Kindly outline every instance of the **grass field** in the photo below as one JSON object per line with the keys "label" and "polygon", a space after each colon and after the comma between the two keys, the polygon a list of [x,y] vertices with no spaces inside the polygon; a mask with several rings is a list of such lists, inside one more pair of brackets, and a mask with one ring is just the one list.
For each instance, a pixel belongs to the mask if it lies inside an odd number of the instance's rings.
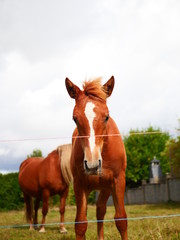
{"label": "grass field", "polygon": [[[154,240],[158,239],[163,240],[180,240],[180,217],[175,217],[171,218],[148,219],[138,220],[128,220],[128,232],[129,240]],[[53,240],[75,240],[74,225],[69,224],[65,226],[69,232],[65,235],[61,235],[59,232],[58,225],[46,226],[46,233],[40,233],[37,231],[29,231],[28,227],[20,228],[0,228],[0,240],[31,240],[29,239],[37,240],[46,240],[44,239]],[[180,214],[180,203],[167,203],[169,204],[147,205],[142,205],[126,206],[126,210],[129,218],[132,218],[146,216],[159,216],[173,214]],[[11,211],[7,212],[0,212],[0,226],[11,225],[17,225],[26,224],[24,215],[24,211]],[[104,224],[105,240],[116,240],[121,238],[115,226],[115,222],[106,222]],[[86,240],[93,240],[97,239],[97,230],[96,223],[88,223],[88,229],[86,233]],[[57,223],[59,220],[59,215],[58,208],[50,208],[47,216],[46,223]],[[66,222],[72,222],[75,218],[75,214],[76,210],[74,206],[66,206]],[[88,220],[95,220],[95,206],[88,206]],[[114,207],[108,207],[105,219],[113,219],[114,213]],[[39,221],[41,218],[41,213],[39,210]]]}

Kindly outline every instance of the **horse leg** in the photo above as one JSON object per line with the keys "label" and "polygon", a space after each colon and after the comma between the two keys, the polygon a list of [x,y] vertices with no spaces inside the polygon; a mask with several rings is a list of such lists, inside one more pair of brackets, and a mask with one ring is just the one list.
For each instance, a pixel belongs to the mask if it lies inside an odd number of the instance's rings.
{"label": "horse leg", "polygon": [[63,234],[67,233],[67,231],[65,227],[64,226],[64,219],[65,207],[66,199],[68,194],[69,188],[66,188],[61,195],[60,200],[60,233],[64,233]]}
{"label": "horse leg", "polygon": [[33,228],[32,213],[33,209],[32,208],[32,197],[23,192],[25,204],[26,206],[26,218],[27,222],[31,225],[30,226],[29,230],[33,230],[35,228]]}
{"label": "horse leg", "polygon": [[[110,195],[110,191],[105,190],[101,190],[101,191],[98,198],[96,205],[96,214],[97,220],[104,220],[104,216],[106,212],[106,204],[108,199]],[[102,240],[104,239],[103,222],[97,222],[98,232],[98,240]]]}
{"label": "horse leg", "polygon": [[40,232],[45,232],[45,228],[44,226],[45,222],[45,218],[48,212],[48,202],[50,194],[48,190],[46,188],[44,191],[43,189],[43,193],[42,200],[43,200],[42,213],[43,216],[42,217],[41,227],[39,231]]}
{"label": "horse leg", "polygon": [[[34,202],[34,212],[35,210],[34,219],[33,221],[35,226],[36,225],[38,224],[38,215],[39,203],[40,201],[38,197],[37,197]],[[34,227],[37,228],[37,226]]]}
{"label": "horse leg", "polygon": [[[122,240],[126,240],[128,239],[127,232],[127,221],[126,219],[127,217],[124,206],[124,201],[125,183],[125,173],[121,171],[120,176],[117,180],[115,184],[115,186],[113,190],[113,198],[115,209],[115,215],[114,217],[116,225],[117,228],[121,235]],[[116,220],[117,219],[122,219],[122,218],[126,220]]]}
{"label": "horse leg", "polygon": [[[76,240],[85,240],[85,231],[86,233],[88,223],[87,222],[87,202],[88,194],[82,189],[77,188],[82,184],[75,184],[75,181],[74,183],[74,189],[76,201],[76,211],[75,226]],[[77,223],[79,222],[84,222],[82,223]]]}

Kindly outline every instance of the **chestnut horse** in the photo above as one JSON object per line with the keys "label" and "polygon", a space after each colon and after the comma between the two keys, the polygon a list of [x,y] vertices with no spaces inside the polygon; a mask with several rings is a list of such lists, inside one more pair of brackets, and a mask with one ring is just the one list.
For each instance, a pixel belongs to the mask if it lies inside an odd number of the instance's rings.
{"label": "chestnut horse", "polygon": [[[71,145],[61,145],[55,150],[50,153],[46,158],[35,157],[29,158],[22,162],[20,166],[19,177],[19,184],[23,193],[26,206],[26,218],[30,225],[30,230],[34,229],[33,228],[33,224],[38,224],[37,215],[40,201],[41,199],[43,203],[42,208],[42,215],[43,215],[40,229],[40,233],[45,231],[44,223],[45,225],[45,218],[48,211],[48,203],[49,197],[59,193],[60,197],[60,212],[61,216],[60,221],[60,233],[66,233],[67,231],[64,226],[64,221],[65,203],[67,196],[69,188],[69,184],[72,178],[70,169],[70,165]],[[32,205],[32,197],[35,198],[34,205],[34,209],[35,213],[33,217],[33,212]]]}
{"label": "chestnut horse", "polygon": [[[114,217],[117,228],[123,240],[127,240],[127,218],[124,206],[125,178],[126,160],[126,155],[124,145],[118,129],[113,119],[110,117],[108,108],[106,104],[106,100],[112,93],[114,85],[114,78],[113,76],[102,86],[100,78],[84,82],[82,90],[67,78],[65,81],[67,90],[71,98],[75,99],[75,105],[73,113],[73,118],[77,126],[74,131],[72,139],[71,169],[73,177],[73,182],[77,206],[75,230],[77,240],[85,239],[85,233],[87,229],[87,202],[89,193],[94,189],[101,190],[96,205],[96,214],[97,220],[98,234],[98,239],[104,240],[103,221],[106,210],[106,203],[111,193],[112,195],[115,208],[115,215]],[[120,221],[120,218],[125,219]],[[84,222],[78,224],[77,222]]]}

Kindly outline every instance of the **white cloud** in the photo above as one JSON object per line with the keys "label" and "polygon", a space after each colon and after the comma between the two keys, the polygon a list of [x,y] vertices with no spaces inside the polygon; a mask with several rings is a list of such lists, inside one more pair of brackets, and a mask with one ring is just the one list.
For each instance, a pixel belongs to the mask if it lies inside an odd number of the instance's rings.
{"label": "white cloud", "polygon": [[0,173],[5,174],[12,173],[13,172],[17,172],[13,170],[0,170]]}
{"label": "white cloud", "polygon": [[[127,133],[130,128],[144,128],[152,124],[171,131],[177,126],[177,120],[180,116],[179,104],[180,100],[179,90],[180,84],[180,44],[180,14],[180,2],[159,0],[147,1],[132,0],[124,1],[114,0],[110,1],[102,0],[86,2],[81,0],[75,1],[70,0],[66,1],[26,1],[20,2],[16,0],[0,1],[0,29],[1,33],[0,44],[0,99],[1,119],[0,130],[2,139],[14,139],[64,137],[71,136],[74,126],[72,119],[72,114],[74,102],[68,95],[65,88],[65,76],[80,87],[84,79],[99,76],[103,76],[103,83],[114,74],[116,83],[114,91],[108,102],[110,113],[116,121],[121,131]],[[70,138],[61,138],[56,140],[51,140],[9,143],[4,144],[7,153],[6,158],[0,159],[1,163],[0,169],[8,163],[15,167],[35,148],[40,148],[46,154],[64,141],[70,142]]]}
{"label": "white cloud", "polygon": [[9,150],[8,149],[0,148],[0,156],[4,156],[8,154],[9,152]]}

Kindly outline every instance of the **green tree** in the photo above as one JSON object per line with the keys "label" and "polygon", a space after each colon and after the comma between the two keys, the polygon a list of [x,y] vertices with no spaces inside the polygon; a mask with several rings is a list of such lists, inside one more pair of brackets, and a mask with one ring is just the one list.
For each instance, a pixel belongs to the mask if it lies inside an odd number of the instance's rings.
{"label": "green tree", "polygon": [[37,149],[33,150],[33,152],[29,155],[27,155],[27,158],[36,157],[43,157],[42,152],[40,149]]}
{"label": "green tree", "polygon": [[[178,137],[177,135],[177,138],[173,138],[169,140],[166,144],[164,152],[163,151],[162,156],[166,156],[168,158],[171,168],[171,175],[174,177],[180,177],[180,133]],[[180,130],[180,118],[179,120],[179,124],[178,133]]]}
{"label": "green tree", "polygon": [[10,210],[22,208],[24,200],[22,195],[21,190],[18,183],[18,173],[10,173],[4,175],[0,174],[0,211],[5,210]]}
{"label": "green tree", "polygon": [[[163,174],[170,171],[170,166],[166,156],[162,156],[161,153],[164,150],[167,140],[169,140],[169,134],[167,133],[162,133],[160,129],[158,128],[153,128],[151,125],[149,128],[141,130],[131,130],[129,136],[124,138],[124,142],[126,150],[127,158],[127,165],[126,176],[127,186],[135,186],[140,185],[142,180],[148,180],[149,178],[149,168],[151,160],[156,156],[156,158],[160,160],[160,164],[162,169]],[[158,132],[155,134],[148,134],[148,132]]]}

